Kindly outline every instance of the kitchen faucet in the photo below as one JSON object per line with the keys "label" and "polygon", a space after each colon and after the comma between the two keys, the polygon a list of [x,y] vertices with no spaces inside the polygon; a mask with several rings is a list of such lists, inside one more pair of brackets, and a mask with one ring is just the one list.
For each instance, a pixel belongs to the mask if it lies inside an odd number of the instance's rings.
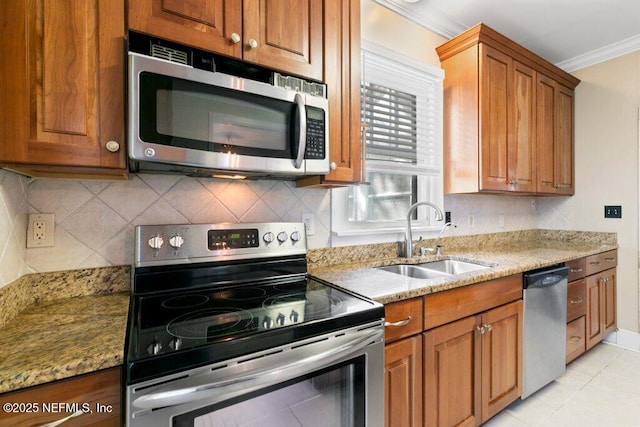
{"label": "kitchen faucet", "polygon": [[411,219],[413,211],[419,206],[424,205],[432,207],[436,212],[436,221],[444,221],[444,216],[442,210],[436,205],[432,203],[428,202],[418,202],[411,205],[407,213],[407,222],[405,234],[404,252],[403,256],[407,258],[411,258],[414,250],[415,246],[412,242]]}

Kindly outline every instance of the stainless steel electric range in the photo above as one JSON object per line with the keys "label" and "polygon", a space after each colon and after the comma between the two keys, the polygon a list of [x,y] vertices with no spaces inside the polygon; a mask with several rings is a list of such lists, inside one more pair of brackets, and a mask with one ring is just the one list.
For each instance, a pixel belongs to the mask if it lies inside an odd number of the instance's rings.
{"label": "stainless steel electric range", "polygon": [[230,425],[263,426],[381,426],[383,422],[383,305],[343,291],[307,274],[305,231],[302,223],[245,223],[142,226],[136,227],[136,253],[126,353],[126,424],[132,426],[225,426]]}

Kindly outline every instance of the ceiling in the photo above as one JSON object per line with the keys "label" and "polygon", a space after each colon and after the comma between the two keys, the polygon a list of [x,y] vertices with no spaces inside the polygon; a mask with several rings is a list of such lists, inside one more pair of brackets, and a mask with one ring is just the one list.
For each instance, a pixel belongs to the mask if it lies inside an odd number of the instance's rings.
{"label": "ceiling", "polygon": [[572,71],[617,57],[640,49],[640,1],[636,0],[416,0],[410,2],[403,0],[373,0],[447,38],[451,38],[477,23],[482,22],[535,53],[567,71]]}

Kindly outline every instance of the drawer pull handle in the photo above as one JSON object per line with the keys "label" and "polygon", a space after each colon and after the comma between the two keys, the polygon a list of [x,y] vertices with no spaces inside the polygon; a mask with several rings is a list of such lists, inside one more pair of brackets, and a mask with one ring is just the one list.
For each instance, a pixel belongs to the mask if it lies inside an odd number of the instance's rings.
{"label": "drawer pull handle", "polygon": [[608,262],[614,262],[615,260],[615,258],[612,257],[604,259]]}
{"label": "drawer pull handle", "polygon": [[583,268],[576,268],[574,269],[570,269],[570,272],[573,273],[579,273],[583,271]]}
{"label": "drawer pull handle", "polygon": [[411,315],[410,317],[409,315],[406,319],[395,322],[386,322],[385,320],[384,326],[387,327],[400,327],[408,325],[412,319]]}
{"label": "drawer pull handle", "polygon": [[582,341],[582,337],[580,336],[572,336],[570,339],[571,342],[574,343],[580,343]]}
{"label": "drawer pull handle", "polygon": [[599,265],[602,263],[599,261],[594,261],[589,263],[592,265]]}
{"label": "drawer pull handle", "polygon": [[581,297],[580,299],[572,300],[570,300],[570,303],[573,304],[579,304],[583,303],[583,299]]}

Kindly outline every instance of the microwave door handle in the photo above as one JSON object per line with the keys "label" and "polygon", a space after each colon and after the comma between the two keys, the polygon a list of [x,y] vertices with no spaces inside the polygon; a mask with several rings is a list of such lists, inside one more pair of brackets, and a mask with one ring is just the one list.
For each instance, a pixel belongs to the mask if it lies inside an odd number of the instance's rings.
{"label": "microwave door handle", "polygon": [[299,134],[297,156],[294,163],[294,167],[297,169],[301,168],[303,162],[306,149],[307,133],[307,128],[306,109],[305,102],[303,97],[300,93],[296,93],[294,100],[297,106],[298,116],[299,124],[298,122]]}

